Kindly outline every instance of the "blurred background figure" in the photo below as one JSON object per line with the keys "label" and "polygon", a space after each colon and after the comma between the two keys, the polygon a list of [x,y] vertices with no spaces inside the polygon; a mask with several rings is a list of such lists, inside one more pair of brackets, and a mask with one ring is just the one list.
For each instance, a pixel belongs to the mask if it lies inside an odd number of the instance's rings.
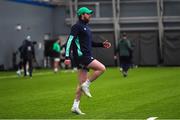
{"label": "blurred background figure", "polygon": [[24,42],[23,41],[22,52],[23,64],[24,72],[24,76],[27,76],[28,75],[27,72],[27,63],[29,68],[28,71],[29,69],[29,76],[32,78],[33,64],[32,65],[33,61],[34,59],[35,61],[35,52],[33,43],[31,39],[31,36],[27,36]]}
{"label": "blurred background figure", "polygon": [[122,39],[119,40],[117,51],[118,51],[119,55],[120,66],[119,66],[121,71],[122,68],[122,73],[125,78],[128,74],[128,71],[132,63],[131,60],[132,62],[131,58],[132,60],[132,47],[131,43],[127,38],[127,34],[125,33],[122,34]]}
{"label": "blurred background figure", "polygon": [[53,65],[54,71],[55,73],[58,72],[58,71],[60,67],[59,68],[60,59],[61,45],[61,41],[60,36],[57,41],[53,44],[53,49],[52,47],[53,51],[53,54],[52,52],[53,56],[53,60],[54,58]]}
{"label": "blurred background figure", "polygon": [[[19,54],[19,57],[20,59],[17,66],[18,68],[18,70],[16,72],[18,76],[22,76],[20,75],[24,72],[23,65],[23,45],[25,44],[26,40],[24,40],[21,45],[16,52],[16,54]],[[27,62],[26,65],[26,75],[29,75],[29,70],[28,72],[29,66]]]}

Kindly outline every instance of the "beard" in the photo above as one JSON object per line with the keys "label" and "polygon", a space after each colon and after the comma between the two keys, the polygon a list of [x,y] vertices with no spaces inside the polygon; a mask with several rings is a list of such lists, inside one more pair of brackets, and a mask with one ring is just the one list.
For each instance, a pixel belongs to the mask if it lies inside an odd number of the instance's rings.
{"label": "beard", "polygon": [[90,20],[89,19],[85,19],[83,20],[87,23],[89,23]]}
{"label": "beard", "polygon": [[84,22],[89,23],[90,19],[91,18],[84,17]]}

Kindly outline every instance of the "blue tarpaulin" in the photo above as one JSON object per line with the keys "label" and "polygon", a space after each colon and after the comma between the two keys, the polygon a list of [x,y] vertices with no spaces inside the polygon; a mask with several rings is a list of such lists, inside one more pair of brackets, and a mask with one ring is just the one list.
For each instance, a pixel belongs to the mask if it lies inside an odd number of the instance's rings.
{"label": "blue tarpaulin", "polygon": [[10,1],[22,3],[34,5],[48,7],[55,7],[55,5],[47,4],[49,3],[35,1],[31,0],[8,0]]}

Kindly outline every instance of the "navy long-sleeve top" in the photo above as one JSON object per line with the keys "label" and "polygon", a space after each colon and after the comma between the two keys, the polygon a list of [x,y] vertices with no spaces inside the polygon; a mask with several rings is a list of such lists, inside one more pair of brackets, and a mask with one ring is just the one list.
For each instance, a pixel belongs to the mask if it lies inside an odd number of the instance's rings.
{"label": "navy long-sleeve top", "polygon": [[65,55],[67,59],[68,58],[70,57],[71,48],[72,46],[73,52],[73,56],[75,57],[88,56],[92,56],[92,47],[103,47],[103,43],[96,43],[92,41],[92,34],[90,29],[87,23],[81,20],[79,20],[76,24],[72,26],[71,31],[66,44],[66,51]]}

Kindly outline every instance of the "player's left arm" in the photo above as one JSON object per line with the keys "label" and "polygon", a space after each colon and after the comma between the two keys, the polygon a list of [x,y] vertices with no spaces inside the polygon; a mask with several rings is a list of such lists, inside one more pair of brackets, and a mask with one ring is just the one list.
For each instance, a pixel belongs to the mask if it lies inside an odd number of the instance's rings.
{"label": "player's left arm", "polygon": [[93,47],[97,47],[110,48],[111,47],[111,43],[107,40],[105,40],[105,41],[101,43],[97,43],[93,41],[92,40],[92,45]]}
{"label": "player's left arm", "polygon": [[111,47],[111,43],[107,40],[106,39],[103,43],[103,47],[106,48],[110,48]]}
{"label": "player's left arm", "polygon": [[128,39],[127,42],[128,48],[131,52],[133,48],[131,43]]}

